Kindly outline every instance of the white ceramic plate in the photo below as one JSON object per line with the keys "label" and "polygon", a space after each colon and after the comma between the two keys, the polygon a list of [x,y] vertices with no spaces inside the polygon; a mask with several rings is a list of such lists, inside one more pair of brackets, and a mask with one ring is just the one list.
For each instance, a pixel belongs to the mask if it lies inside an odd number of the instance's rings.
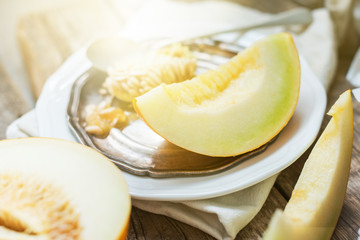
{"label": "white ceramic plate", "polygon": [[[219,196],[240,190],[255,184],[279,172],[288,166],[304,153],[314,140],[319,130],[324,115],[326,104],[326,94],[324,88],[303,59],[301,59],[302,74],[299,101],[293,117],[274,143],[263,153],[239,164],[229,170],[211,176],[171,178],[154,178],[138,176],[123,172],[129,187],[130,194],[135,198],[149,200],[176,201],[202,199]],[[91,67],[91,63],[86,59],[85,50],[82,49],[67,60],[65,64],[53,75],[49,78],[37,103],[36,107],[40,136],[59,138],[77,141],[69,128],[66,111],[71,88],[74,81]]]}

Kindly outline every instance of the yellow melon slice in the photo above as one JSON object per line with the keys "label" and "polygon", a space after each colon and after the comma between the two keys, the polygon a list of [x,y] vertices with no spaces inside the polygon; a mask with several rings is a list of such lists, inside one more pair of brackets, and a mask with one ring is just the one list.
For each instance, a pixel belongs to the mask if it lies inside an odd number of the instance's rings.
{"label": "yellow melon slice", "polygon": [[140,117],[157,133],[174,144],[191,151],[210,156],[232,156],[247,152],[259,147],[267,142],[280,132],[288,122],[293,114],[298,100],[300,85],[300,66],[298,54],[291,35],[286,33],[282,33],[268,36],[257,42],[216,69],[199,75],[192,79],[184,82],[167,85],[161,85],[134,100],[133,105]]}
{"label": "yellow melon slice", "polygon": [[353,113],[351,95],[350,90],[342,94],[338,100],[333,106],[329,112],[332,118],[313,149],[303,169],[289,201],[284,211],[278,210],[274,215],[264,235],[263,239],[270,240],[309,240],[330,239],[335,227],[341,211],[345,195],[350,169],[352,151],[353,133]]}
{"label": "yellow melon slice", "polygon": [[61,140],[42,138],[23,138],[25,139],[4,140],[0,142],[0,239],[15,240],[65,239],[72,240],[95,240],[104,239],[111,240],[126,239],[130,215],[131,205],[126,183],[119,169],[105,157],[92,149],[76,143]]}

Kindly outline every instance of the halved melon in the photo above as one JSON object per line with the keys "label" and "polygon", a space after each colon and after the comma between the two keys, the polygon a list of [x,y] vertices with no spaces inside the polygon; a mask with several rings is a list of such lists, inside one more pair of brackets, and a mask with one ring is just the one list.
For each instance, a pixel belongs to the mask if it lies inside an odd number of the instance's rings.
{"label": "halved melon", "polygon": [[130,198],[125,180],[118,168],[105,157],[92,149],[76,143],[61,140],[42,138],[25,138],[0,141],[0,239],[26,240],[45,239],[94,240],[105,239],[109,240],[126,239],[131,207]]}
{"label": "halved melon", "polygon": [[188,81],[167,85],[161,85],[134,100],[133,105],[140,117],[157,133],[174,144],[191,151],[210,156],[232,156],[244,153],[257,148],[269,141],[283,129],[290,119],[294,112],[297,104],[300,87],[300,66],[298,54],[291,35],[286,33],[281,33],[268,36],[257,42],[216,69],[199,75]]}
{"label": "halved melon", "polygon": [[330,121],[314,147],[303,169],[289,201],[285,208],[284,212],[277,210],[272,219],[268,228],[264,234],[264,240],[307,240],[330,239],[340,215],[346,191],[349,174],[352,153],[353,133],[353,113],[351,95],[350,90],[342,94],[338,100],[329,111],[329,115],[333,117]]}

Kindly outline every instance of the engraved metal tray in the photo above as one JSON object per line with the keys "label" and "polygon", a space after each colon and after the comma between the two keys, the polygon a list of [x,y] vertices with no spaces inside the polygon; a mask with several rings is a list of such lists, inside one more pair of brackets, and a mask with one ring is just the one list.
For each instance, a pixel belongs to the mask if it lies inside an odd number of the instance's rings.
{"label": "engraved metal tray", "polygon": [[[202,176],[217,173],[230,168],[256,154],[263,152],[267,148],[267,144],[252,152],[237,156],[231,157],[211,157],[191,152],[183,149],[170,143],[151,130],[141,119],[137,118],[131,120],[122,130],[113,128],[108,136],[104,138],[99,138],[87,133],[84,128],[85,116],[85,107],[91,104],[98,104],[105,97],[98,92],[106,77],[106,73],[92,67],[74,82],[71,93],[67,111],[69,124],[75,135],[82,143],[95,149],[110,158],[120,169],[136,175],[143,175],[153,177],[169,177]],[[196,74],[215,68],[219,65],[224,63],[244,48],[239,45],[221,42],[209,39],[198,39],[185,43],[198,59]],[[132,107],[121,102],[116,102],[130,114],[137,116]]]}

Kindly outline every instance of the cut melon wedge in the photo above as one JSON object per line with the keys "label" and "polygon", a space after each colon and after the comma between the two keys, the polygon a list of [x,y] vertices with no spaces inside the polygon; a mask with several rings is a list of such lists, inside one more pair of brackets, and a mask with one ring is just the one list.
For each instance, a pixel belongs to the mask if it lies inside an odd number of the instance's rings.
{"label": "cut melon wedge", "polygon": [[314,147],[308,159],[305,164],[291,197],[283,213],[280,209],[275,213],[264,235],[264,240],[307,240],[330,239],[337,223],[342,208],[348,181],[352,153],[353,133],[353,110],[350,90],[342,94],[338,100],[329,111],[329,115],[333,117],[330,121]]}
{"label": "cut melon wedge", "polygon": [[297,104],[300,86],[300,66],[298,54],[291,35],[286,33],[271,35],[257,42],[216,69],[199,75],[192,79],[184,82],[167,85],[161,85],[134,100],[133,105],[140,117],[158,134],[172,143],[190,151],[211,156],[233,156],[253,150],[268,142],[283,129],[290,119],[294,112]]}
{"label": "cut melon wedge", "polygon": [[42,138],[26,138],[0,141],[0,239],[28,240],[41,239],[97,240],[102,239],[113,240],[126,239],[127,231],[130,219],[131,203],[126,183],[119,169],[104,156],[92,149],[76,143],[61,140]]}

